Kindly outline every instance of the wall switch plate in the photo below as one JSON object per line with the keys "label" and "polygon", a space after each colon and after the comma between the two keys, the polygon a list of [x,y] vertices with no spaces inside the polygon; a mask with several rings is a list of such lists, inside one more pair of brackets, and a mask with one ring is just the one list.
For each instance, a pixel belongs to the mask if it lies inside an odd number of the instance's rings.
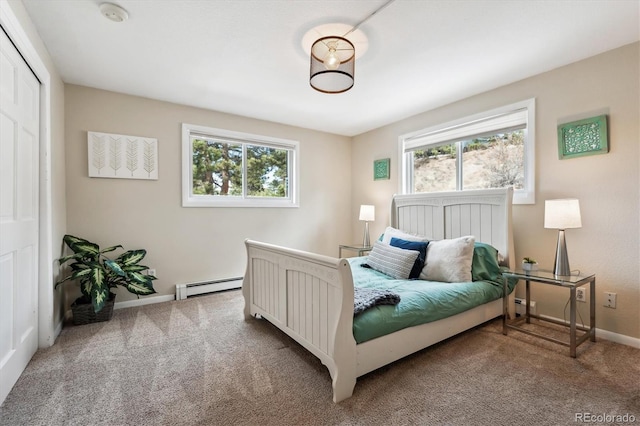
{"label": "wall switch plate", "polygon": [[586,289],[584,288],[576,288],[576,300],[582,302],[586,302]]}
{"label": "wall switch plate", "polygon": [[157,276],[156,273],[156,269],[148,269],[147,271],[147,275],[150,275],[155,277]]}
{"label": "wall switch plate", "polygon": [[605,293],[605,299],[604,306],[607,307],[614,309],[616,308],[616,293],[606,292]]}

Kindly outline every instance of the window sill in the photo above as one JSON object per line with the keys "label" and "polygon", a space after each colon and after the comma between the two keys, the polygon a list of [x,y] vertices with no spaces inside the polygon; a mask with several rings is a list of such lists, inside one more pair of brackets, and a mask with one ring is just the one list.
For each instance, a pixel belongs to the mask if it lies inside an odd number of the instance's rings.
{"label": "window sill", "polygon": [[229,207],[234,208],[299,208],[299,203],[288,200],[255,199],[221,199],[219,198],[213,199],[206,197],[191,197],[183,200],[182,207],[205,207],[225,208]]}

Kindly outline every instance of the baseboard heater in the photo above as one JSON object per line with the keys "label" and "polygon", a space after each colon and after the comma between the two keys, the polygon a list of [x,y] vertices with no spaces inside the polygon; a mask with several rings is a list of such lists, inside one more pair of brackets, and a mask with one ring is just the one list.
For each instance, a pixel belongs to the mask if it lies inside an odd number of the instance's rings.
{"label": "baseboard heater", "polygon": [[[526,313],[526,303],[525,299],[517,298],[515,298],[515,306],[516,316],[525,315]],[[530,313],[535,315],[536,313],[536,302],[534,301],[530,301],[529,304],[530,309]]]}
{"label": "baseboard heater", "polygon": [[194,283],[180,284],[176,285],[176,300],[184,300],[191,296],[199,295],[233,289],[237,289],[242,287],[242,277],[235,278],[231,278],[212,281]]}

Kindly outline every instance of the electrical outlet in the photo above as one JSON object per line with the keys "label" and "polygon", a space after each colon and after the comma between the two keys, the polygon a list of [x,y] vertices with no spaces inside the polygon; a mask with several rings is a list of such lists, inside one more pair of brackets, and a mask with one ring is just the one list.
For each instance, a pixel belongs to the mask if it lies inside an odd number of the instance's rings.
{"label": "electrical outlet", "polygon": [[607,307],[614,309],[616,308],[616,293],[606,292],[605,293],[605,299],[604,306]]}
{"label": "electrical outlet", "polygon": [[148,269],[147,271],[147,275],[150,275],[155,277],[157,276],[156,273],[156,269]]}
{"label": "electrical outlet", "polygon": [[586,302],[586,289],[582,288],[576,288],[576,300],[582,302]]}

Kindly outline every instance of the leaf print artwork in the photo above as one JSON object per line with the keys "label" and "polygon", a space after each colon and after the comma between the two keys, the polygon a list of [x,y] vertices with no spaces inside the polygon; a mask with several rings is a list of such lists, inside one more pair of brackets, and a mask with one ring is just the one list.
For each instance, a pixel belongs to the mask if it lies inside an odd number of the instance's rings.
{"label": "leaf print artwork", "polygon": [[158,180],[158,139],[135,136],[92,132],[88,132],[88,161],[90,177],[114,178]]}

